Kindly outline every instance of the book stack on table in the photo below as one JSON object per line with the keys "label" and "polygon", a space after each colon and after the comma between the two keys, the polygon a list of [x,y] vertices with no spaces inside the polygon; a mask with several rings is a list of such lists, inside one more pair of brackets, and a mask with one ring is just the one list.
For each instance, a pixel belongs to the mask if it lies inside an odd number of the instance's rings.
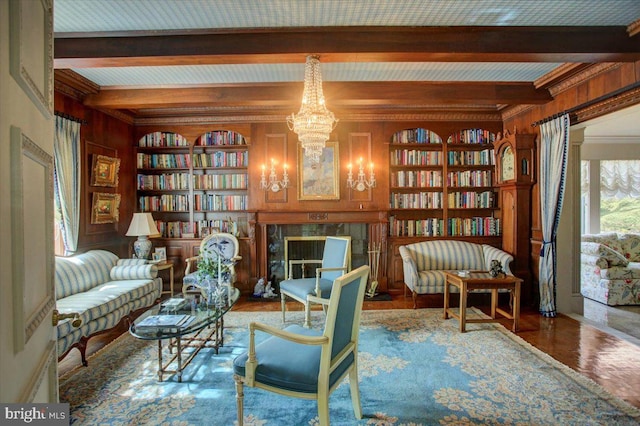
{"label": "book stack on table", "polygon": [[176,311],[182,308],[188,304],[189,303],[187,299],[181,298],[171,298],[163,302],[162,301],[162,306],[165,310],[172,311]]}

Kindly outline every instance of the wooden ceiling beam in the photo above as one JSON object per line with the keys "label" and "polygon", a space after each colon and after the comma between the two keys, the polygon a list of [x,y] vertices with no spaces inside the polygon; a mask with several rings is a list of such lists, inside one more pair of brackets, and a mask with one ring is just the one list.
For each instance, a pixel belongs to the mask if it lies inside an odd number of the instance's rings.
{"label": "wooden ceiling beam", "polygon": [[557,62],[631,62],[640,60],[640,45],[635,37],[630,37],[625,26],[567,27],[335,27],[272,29],[182,33],[166,32],[142,33],[138,32],[89,34],[55,34],[54,68],[141,66],[217,64],[277,63],[303,63],[307,54],[319,54],[323,62]]}
{"label": "wooden ceiling beam", "polygon": [[[474,104],[542,104],[553,100],[547,89],[535,88],[532,83],[443,82],[434,83],[416,82],[324,82],[324,92],[328,105],[343,108],[369,106],[386,106],[413,104],[441,104],[445,105]],[[196,106],[253,107],[279,107],[298,110],[302,94],[302,83],[256,84],[226,85],[207,87],[136,89],[103,89],[99,93],[89,94],[84,101],[85,105],[96,108],[123,109],[192,107]]]}

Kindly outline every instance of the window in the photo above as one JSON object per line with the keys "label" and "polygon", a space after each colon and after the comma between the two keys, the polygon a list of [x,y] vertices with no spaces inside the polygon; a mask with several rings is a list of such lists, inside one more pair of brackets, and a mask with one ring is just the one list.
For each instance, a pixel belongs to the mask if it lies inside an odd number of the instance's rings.
{"label": "window", "polygon": [[[612,232],[639,232],[640,228],[640,160],[593,160],[581,162],[581,198],[582,232],[587,233]],[[600,185],[594,188],[593,183],[599,181]],[[598,203],[594,207],[591,203]]]}

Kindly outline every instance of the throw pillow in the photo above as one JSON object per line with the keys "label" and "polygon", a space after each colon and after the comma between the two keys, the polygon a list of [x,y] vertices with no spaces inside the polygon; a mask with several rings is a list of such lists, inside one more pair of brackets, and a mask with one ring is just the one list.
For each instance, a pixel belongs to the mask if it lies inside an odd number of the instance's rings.
{"label": "throw pillow", "polygon": [[111,269],[110,274],[111,280],[123,280],[146,279],[151,279],[156,278],[158,273],[156,265],[146,264],[142,265],[137,265],[115,266]]}
{"label": "throw pillow", "polygon": [[600,257],[606,260],[609,266],[627,266],[629,262],[622,254],[603,244],[592,242],[583,242],[581,245],[581,249],[582,253]]}

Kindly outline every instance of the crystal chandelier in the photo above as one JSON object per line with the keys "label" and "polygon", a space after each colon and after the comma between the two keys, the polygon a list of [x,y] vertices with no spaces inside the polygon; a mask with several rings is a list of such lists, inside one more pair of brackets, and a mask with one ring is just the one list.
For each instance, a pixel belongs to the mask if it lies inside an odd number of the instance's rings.
{"label": "crystal chandelier", "polygon": [[323,93],[319,56],[311,56],[306,57],[304,88],[301,107],[297,115],[293,114],[287,117],[288,128],[296,133],[303,148],[305,156],[310,157],[312,165],[318,163],[324,147],[338,121],[332,112],[327,109]]}

